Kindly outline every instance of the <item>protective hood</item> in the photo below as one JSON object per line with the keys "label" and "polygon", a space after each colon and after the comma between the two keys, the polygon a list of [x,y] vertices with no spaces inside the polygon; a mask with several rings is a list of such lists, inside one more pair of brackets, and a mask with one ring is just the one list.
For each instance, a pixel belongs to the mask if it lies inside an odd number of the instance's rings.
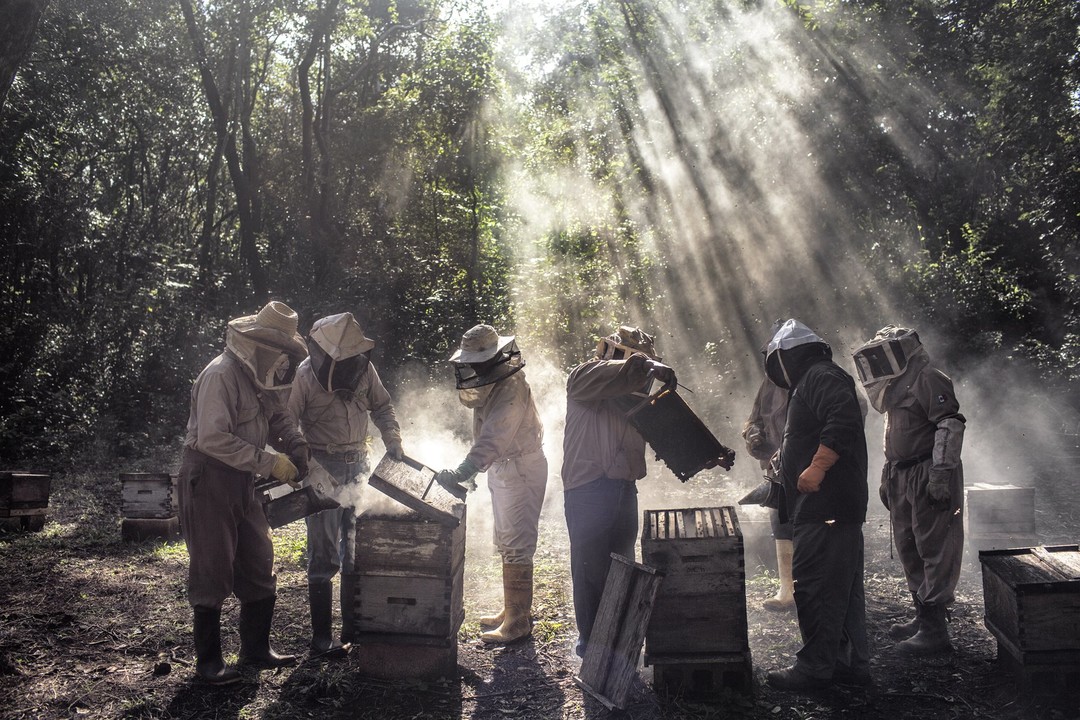
{"label": "protective hood", "polygon": [[809,328],[798,320],[788,319],[780,328],[769,342],[766,349],[765,366],[766,374],[773,383],[782,388],[793,389],[807,369],[816,362],[831,359],[831,350],[828,344]]}
{"label": "protective hood", "polygon": [[454,366],[457,390],[469,390],[494,384],[521,370],[525,363],[514,336],[500,336],[493,326],[481,324],[473,327],[463,335],[460,347],[448,360]]}
{"label": "protective hood", "polygon": [[265,390],[279,390],[291,386],[299,362],[291,355],[278,348],[257,340],[249,334],[243,334],[231,326],[227,329],[226,340],[226,348],[249,370],[256,385]]}
{"label": "protective hood", "polygon": [[309,347],[312,368],[316,378],[322,387],[329,392],[342,391],[355,392],[369,365],[370,352],[375,346],[374,341],[366,337],[362,328],[351,313],[345,312],[321,318],[314,323],[309,334]]}
{"label": "protective hood", "polygon": [[858,376],[873,407],[884,414],[893,405],[897,393],[890,389],[897,385],[896,380],[915,367],[925,365],[926,353],[915,330],[890,325],[879,330],[875,336],[854,351],[853,358]]}
{"label": "protective hood", "polygon": [[655,352],[653,336],[649,335],[637,327],[622,325],[617,332],[599,340],[596,350],[596,358],[603,360],[617,360],[624,359],[635,353],[641,353],[656,361],[662,360]]}

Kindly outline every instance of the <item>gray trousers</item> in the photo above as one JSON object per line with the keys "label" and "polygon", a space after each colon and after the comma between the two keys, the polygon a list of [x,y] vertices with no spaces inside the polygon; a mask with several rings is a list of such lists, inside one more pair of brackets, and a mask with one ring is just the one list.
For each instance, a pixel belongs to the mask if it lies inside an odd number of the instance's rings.
{"label": "gray trousers", "polygon": [[[306,519],[308,564],[307,571],[309,584],[331,580],[343,567],[347,573],[353,571],[355,548],[355,514],[353,508],[344,506],[309,515]],[[356,482],[356,478],[367,470],[366,457],[361,455],[357,462],[345,462],[341,456],[313,449],[312,456],[341,484]]]}
{"label": "gray trousers", "polygon": [[262,506],[254,494],[254,475],[236,470],[195,450],[185,449],[178,475],[177,494],[179,515],[189,556],[188,599],[193,607],[219,609],[226,598],[233,592],[241,603],[255,602],[276,595],[276,579],[271,531]]}
{"label": "gray trousers", "polygon": [[793,542],[793,569],[794,591],[798,620],[803,644],[796,654],[796,669],[805,674],[822,680],[831,678],[838,665],[855,670],[868,670],[869,654],[865,623],[865,599],[863,582],[864,558],[862,523],[822,522],[795,523]]}
{"label": "gray trousers", "polygon": [[963,515],[964,485],[962,465],[956,469],[950,487],[951,503],[948,509],[931,509],[926,489],[931,461],[927,460],[905,469],[897,469],[893,463],[887,463],[884,468],[894,543],[907,580],[910,592],[925,604],[946,605],[953,603],[961,570],[964,539]]}

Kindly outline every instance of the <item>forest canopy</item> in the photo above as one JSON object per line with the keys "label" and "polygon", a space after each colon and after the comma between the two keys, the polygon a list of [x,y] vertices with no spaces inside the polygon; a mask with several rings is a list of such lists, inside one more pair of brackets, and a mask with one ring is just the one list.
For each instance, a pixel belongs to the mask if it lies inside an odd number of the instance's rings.
{"label": "forest canopy", "polygon": [[1080,5],[1073,0],[686,1],[600,0],[506,5],[459,0],[1,0],[13,30],[0,63],[0,232],[2,236],[0,455],[5,463],[40,466],[87,453],[125,458],[176,442],[183,430],[191,381],[222,344],[225,321],[279,298],[299,310],[302,330],[321,315],[351,310],[378,344],[376,359],[391,388],[407,367],[437,376],[463,331],[480,320],[516,332],[559,367],[572,367],[613,323],[630,320],[655,329],[707,392],[714,376],[749,378],[771,320],[792,314],[844,337],[868,336],[887,322],[910,323],[941,339],[940,354],[956,366],[988,359],[1033,373],[1067,405],[1080,400]]}

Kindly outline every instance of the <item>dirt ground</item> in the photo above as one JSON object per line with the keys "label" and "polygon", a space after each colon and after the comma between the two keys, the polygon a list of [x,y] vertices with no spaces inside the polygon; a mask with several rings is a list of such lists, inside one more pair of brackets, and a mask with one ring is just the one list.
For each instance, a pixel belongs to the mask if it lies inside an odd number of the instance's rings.
{"label": "dirt ground", "polygon": [[[628,709],[612,713],[577,687],[572,678],[581,664],[570,650],[575,634],[569,591],[568,556],[561,514],[547,512],[536,567],[535,630],[531,640],[501,649],[479,644],[475,618],[492,604],[499,566],[488,545],[469,536],[465,586],[466,620],[460,632],[457,674],[434,682],[390,682],[363,678],[356,670],[356,658],[329,664],[307,662],[279,671],[247,672],[243,682],[229,689],[213,689],[194,681],[190,614],[184,591],[187,558],[182,543],[128,543],[120,540],[119,481],[114,473],[54,476],[51,519],[40,532],[0,534],[0,718],[359,718],[384,719],[631,718],[638,720],[669,718],[1048,718],[1055,720],[1080,717],[1076,698],[1019,698],[1011,673],[996,663],[996,642],[984,627],[980,567],[970,552],[952,614],[953,656],[913,662],[891,653],[887,625],[907,617],[909,602],[897,561],[890,557],[887,520],[875,509],[866,526],[866,587],[874,685],[871,689],[835,688],[804,696],[772,690],[763,682],[767,670],[789,664],[799,643],[795,616],[764,612],[761,603],[776,590],[776,577],[747,545],[747,608],[755,683],[751,693],[729,692],[709,702],[657,696],[651,685],[651,668],[641,668]],[[297,523],[275,532],[280,591],[273,635],[278,649],[303,654],[308,640],[303,524]],[[1072,487],[1050,507],[1039,507],[1040,534],[1044,542],[1076,541],[1078,491]],[[720,479],[680,484],[667,476],[665,507],[718,506],[735,502]],[[237,605],[229,602],[223,612],[225,655],[235,661]]]}

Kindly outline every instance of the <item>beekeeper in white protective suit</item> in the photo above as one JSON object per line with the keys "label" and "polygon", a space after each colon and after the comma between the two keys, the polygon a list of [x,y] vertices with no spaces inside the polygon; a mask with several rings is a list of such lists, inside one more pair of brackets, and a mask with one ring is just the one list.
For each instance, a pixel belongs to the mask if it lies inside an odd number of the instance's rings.
{"label": "beekeeper in white protective suit", "polygon": [[885,414],[884,463],[879,494],[890,515],[895,543],[915,605],[916,617],[911,621],[890,626],[889,635],[900,641],[896,647],[901,652],[922,655],[952,651],[945,609],[953,602],[961,568],[963,545],[963,477],[961,453],[965,424],[950,378],[932,366],[915,330],[888,325],[853,353],[856,369],[873,407]]}
{"label": "beekeeper in white protective suit", "polygon": [[529,386],[522,371],[524,361],[513,336],[500,336],[493,326],[482,324],[472,328],[463,335],[460,346],[450,359],[455,371],[460,403],[473,410],[473,444],[465,459],[456,469],[440,471],[436,477],[439,483],[460,497],[475,486],[474,477],[485,470],[492,500],[495,544],[502,558],[504,606],[498,614],[480,618],[480,624],[495,628],[480,635],[486,643],[508,643],[528,636],[531,632],[531,609],[533,590],[533,557],[537,546],[538,524],[547,484],[547,461],[542,449],[543,430]]}
{"label": "beekeeper in white protective suit", "polygon": [[[207,365],[193,383],[186,437],[177,480],[179,515],[189,556],[188,599],[192,607],[197,677],[212,685],[226,685],[240,681],[239,671],[225,665],[221,650],[220,625],[222,604],[231,593],[239,599],[240,664],[262,668],[275,668],[295,663],[295,656],[278,654],[271,648],[269,637],[276,599],[276,578],[270,529],[263,508],[255,496],[255,475],[298,486],[307,469],[308,447],[286,408],[284,396],[307,349],[297,331],[298,315],[284,303],[271,301],[256,314],[229,321],[224,351]],[[267,450],[268,442],[278,451]]]}
{"label": "beekeeper in white protective suit", "polygon": [[[338,486],[356,483],[368,470],[367,445],[368,415],[379,430],[388,454],[397,459],[403,458],[400,428],[391,399],[369,357],[374,345],[350,312],[322,317],[313,324],[308,337],[309,358],[299,366],[288,404],[311,448],[313,458],[332,475]],[[342,642],[335,641],[332,631],[332,579],[342,568],[351,569],[354,551],[352,538],[355,521],[354,508],[344,505],[307,516],[308,583],[312,628],[310,656],[342,657],[348,652],[353,624],[351,620],[352,573],[343,573],[341,583],[341,605],[343,616]]]}

